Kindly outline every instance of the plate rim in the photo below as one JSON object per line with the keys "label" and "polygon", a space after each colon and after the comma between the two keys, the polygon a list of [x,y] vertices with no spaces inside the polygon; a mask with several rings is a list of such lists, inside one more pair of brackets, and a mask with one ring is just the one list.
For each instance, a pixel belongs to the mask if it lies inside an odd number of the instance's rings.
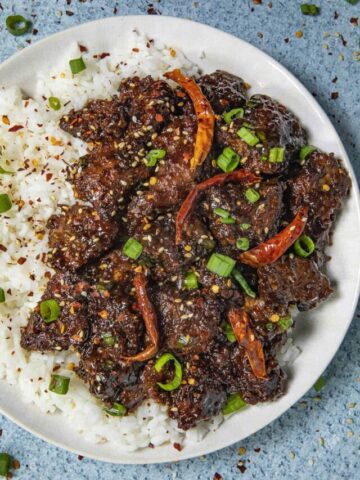
{"label": "plate rim", "polygon": [[[111,21],[117,21],[155,23],[160,23],[169,21],[184,25],[189,24],[195,28],[199,27],[207,29],[210,34],[224,35],[230,40],[244,43],[285,74],[289,79],[316,108],[321,117],[331,126],[335,140],[342,150],[342,156],[350,175],[352,182],[352,187],[358,218],[360,223],[360,198],[359,185],[352,164],[341,139],[335,127],[323,108],[311,94],[305,86],[293,73],[267,53],[242,38],[203,23],[188,19],[172,16],[118,15],[93,20],[73,26],[47,36],[33,44],[15,53],[0,64],[0,72],[27,57],[29,50],[33,53],[43,48],[47,43],[67,36],[85,27],[93,26]],[[176,460],[185,460],[212,453],[236,443],[240,439],[231,439],[211,449],[205,448],[196,449],[196,453],[190,453],[182,456],[180,451],[178,459],[166,459],[163,453],[159,459],[143,461],[135,461],[126,459],[108,460],[101,455],[93,454],[71,447],[40,432],[20,420],[0,404],[0,412],[14,423],[42,440],[72,453],[96,460],[109,463],[140,465],[147,464],[167,463]],[[338,346],[330,355],[324,370],[327,368],[340,348],[352,322],[360,293],[360,267],[357,274],[356,286],[351,308],[352,315],[338,340]],[[271,424],[287,411],[307,393],[308,389],[293,399],[290,404],[277,413],[274,417],[261,428],[257,428],[243,438],[247,438]],[[141,457],[142,449],[131,453],[136,453]]]}

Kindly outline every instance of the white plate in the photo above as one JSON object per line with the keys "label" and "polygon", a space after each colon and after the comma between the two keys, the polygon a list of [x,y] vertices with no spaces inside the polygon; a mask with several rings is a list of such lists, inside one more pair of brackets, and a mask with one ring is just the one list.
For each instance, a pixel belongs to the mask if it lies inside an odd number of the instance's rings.
{"label": "white plate", "polygon": [[338,221],[334,237],[334,246],[329,250],[332,257],[328,274],[337,282],[336,292],[329,301],[318,308],[301,316],[296,332],[296,343],[302,348],[302,353],[295,362],[287,393],[278,401],[249,408],[225,421],[217,431],[209,434],[203,441],[179,452],[169,445],[130,453],[119,452],[115,445],[88,443],[76,434],[69,425],[64,425],[60,415],[44,416],[36,407],[23,403],[16,388],[11,388],[4,383],[0,383],[0,410],[15,422],[39,437],[78,454],[109,462],[142,464],[178,460],[206,454],[241,440],[267,425],[288,409],[311,387],[327,366],[340,346],[353,316],[359,291],[360,267],[360,222],[359,193],[355,177],[344,148],[331,122],[311,94],[282,66],[264,53],[240,39],[204,25],[181,19],[156,16],[130,16],[112,18],[88,23],[52,36],[18,53],[0,66],[0,85],[18,85],[31,95],[36,73],[48,70],[56,52],[63,51],[76,40],[98,51],[106,51],[110,45],[125,38],[133,28],[184,52],[189,58],[208,72],[220,68],[239,75],[252,85],[252,91],[271,95],[280,100],[294,112],[309,131],[311,143],[342,158],[351,175],[353,183],[352,193]]}

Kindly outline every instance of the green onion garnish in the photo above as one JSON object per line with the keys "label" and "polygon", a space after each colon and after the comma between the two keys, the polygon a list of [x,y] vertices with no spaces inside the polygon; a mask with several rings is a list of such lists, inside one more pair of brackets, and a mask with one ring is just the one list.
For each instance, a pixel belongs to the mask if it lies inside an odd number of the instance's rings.
{"label": "green onion garnish", "polygon": [[281,163],[284,161],[285,155],[285,148],[283,147],[274,147],[276,148],[271,148],[269,154],[269,162],[272,163]]}
{"label": "green onion garnish", "polygon": [[154,150],[150,150],[146,156],[146,166],[151,167],[155,166],[156,165],[158,160],[164,158],[166,154],[166,150],[160,149],[152,149]]}
{"label": "green onion garnish", "polygon": [[0,168],[0,174],[11,174],[15,173],[11,171],[8,171],[4,169],[1,167]]}
{"label": "green onion garnish", "polygon": [[245,192],[245,196],[249,202],[254,204],[255,203],[260,199],[260,195],[256,190],[252,188],[248,188]]}
{"label": "green onion garnish", "polygon": [[183,283],[184,288],[190,290],[198,288],[198,280],[196,274],[193,272],[189,272],[185,277]]}
{"label": "green onion garnish", "polygon": [[353,5],[356,5],[357,4],[359,0],[347,0],[347,2]]}
{"label": "green onion garnish", "polygon": [[320,8],[317,6],[313,4],[303,4],[299,7],[301,8],[301,12],[305,15],[313,15],[311,16],[318,15],[320,12]]}
{"label": "green onion garnish", "polygon": [[116,340],[114,336],[110,333],[105,333],[101,335],[103,343],[107,346],[114,346],[116,342]]}
{"label": "green onion garnish", "polygon": [[49,97],[48,101],[51,108],[56,111],[60,109],[61,108],[61,104],[60,100],[56,97]]}
{"label": "green onion garnish", "polygon": [[244,290],[245,294],[252,298],[256,298],[256,294],[251,288],[245,278],[240,272],[240,271],[234,268],[232,272],[232,274],[235,279],[240,285],[243,290]]}
{"label": "green onion garnish", "polygon": [[314,386],[315,391],[318,392],[326,385],[326,380],[325,378],[321,376],[315,383]]}
{"label": "green onion garnish", "polygon": [[315,249],[315,245],[313,241],[309,236],[305,235],[301,235],[295,242],[294,245],[294,249],[296,253],[299,257],[305,258],[309,256],[313,253]]}
{"label": "green onion garnish", "polygon": [[303,147],[302,147],[300,151],[300,160],[303,161],[313,152],[316,150],[317,150],[317,148],[311,145],[307,145]]}
{"label": "green onion garnish", "polygon": [[248,230],[251,226],[251,224],[247,223],[241,223],[240,225],[241,229],[246,230]]}
{"label": "green onion garnish", "polygon": [[228,218],[230,216],[230,212],[224,209],[218,207],[214,209],[214,213],[219,216],[223,218]]}
{"label": "green onion garnish", "polygon": [[234,267],[235,267],[236,261],[229,257],[225,255],[218,253],[213,253],[207,263],[207,268],[212,272],[224,277],[228,277],[231,273]]}
{"label": "green onion garnish", "polygon": [[157,385],[162,389],[166,391],[172,391],[176,389],[181,385],[182,377],[182,368],[181,364],[173,354],[169,353],[165,353],[155,362],[154,368],[157,373],[160,373],[163,367],[170,361],[174,362],[175,371],[174,378],[170,382],[166,383],[157,382]]}
{"label": "green onion garnish", "polygon": [[230,395],[225,406],[223,407],[222,412],[225,415],[235,412],[245,407],[247,404],[242,398],[239,394],[232,394],[234,395]]}
{"label": "green onion garnish", "polygon": [[0,303],[4,303],[5,301],[5,292],[3,288],[0,288]]}
{"label": "green onion garnish", "polygon": [[222,169],[225,173],[228,173],[236,169],[239,164],[240,160],[240,158],[238,154],[233,150],[229,147],[226,147],[218,158],[217,163],[218,167]]}
{"label": "green onion garnish", "polygon": [[228,217],[226,218],[221,218],[221,223],[226,224],[233,224],[237,221],[232,217]]}
{"label": "green onion garnish", "polygon": [[244,109],[242,108],[236,108],[224,113],[223,117],[225,122],[228,124],[230,124],[234,119],[239,118],[243,118],[244,114]]}
{"label": "green onion garnish", "polygon": [[236,247],[240,250],[245,251],[249,249],[249,247],[250,243],[248,238],[244,237],[240,237],[236,242]]}
{"label": "green onion garnish", "polygon": [[293,323],[293,321],[291,316],[290,314],[285,316],[280,318],[280,319],[276,324],[280,327],[282,331],[285,331],[292,327]]}
{"label": "green onion garnish", "polygon": [[45,322],[46,323],[50,323],[56,320],[59,316],[61,312],[61,310],[57,300],[53,299],[49,299],[49,300],[42,301],[40,304],[40,313],[41,317]]}
{"label": "green onion garnish", "polygon": [[110,415],[115,416],[123,416],[125,415],[127,410],[125,406],[119,403],[115,402],[114,402],[111,407],[105,408],[104,407],[104,411]]}
{"label": "green onion garnish", "polygon": [[143,246],[137,240],[133,238],[129,238],[125,244],[123,248],[123,253],[130,258],[134,260],[137,260],[140,256],[143,250]]}
{"label": "green onion garnish", "polygon": [[2,476],[7,477],[10,471],[12,459],[10,455],[4,452],[3,452],[1,453],[0,454],[0,476]]}
{"label": "green onion garnish", "polygon": [[227,338],[230,343],[232,343],[236,342],[236,337],[231,326],[228,322],[223,322],[221,326],[221,327]]}
{"label": "green onion garnish", "polygon": [[22,16],[20,15],[12,15],[6,18],[6,27],[9,32],[13,35],[15,36],[19,36],[29,32],[31,28],[32,24],[30,20],[28,20]]}
{"label": "green onion garnish", "polygon": [[60,375],[51,375],[51,378],[49,386],[49,390],[54,393],[61,395],[66,395],[69,389],[70,378]]}
{"label": "green onion garnish", "polygon": [[243,140],[250,146],[254,146],[258,144],[259,143],[259,139],[252,130],[249,129],[245,127],[241,127],[237,132],[237,135]]}
{"label": "green onion garnish", "polygon": [[69,63],[71,71],[73,75],[77,74],[86,69],[86,65],[82,57],[78,57],[80,58],[70,60]]}
{"label": "green onion garnish", "polygon": [[8,195],[6,194],[0,194],[0,213],[4,213],[6,212],[12,208],[12,203]]}

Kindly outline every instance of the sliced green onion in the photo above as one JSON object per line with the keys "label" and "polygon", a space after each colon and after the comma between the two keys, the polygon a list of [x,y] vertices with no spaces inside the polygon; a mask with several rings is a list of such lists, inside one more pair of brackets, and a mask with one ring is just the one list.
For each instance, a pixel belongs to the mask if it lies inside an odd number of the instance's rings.
{"label": "sliced green onion", "polygon": [[237,262],[230,257],[217,253],[213,253],[207,263],[207,268],[212,272],[224,277],[228,277],[231,273]]}
{"label": "sliced green onion", "polygon": [[284,161],[285,157],[285,148],[283,147],[274,147],[276,148],[271,148],[269,154],[269,162],[272,163],[281,163]]}
{"label": "sliced green onion", "polygon": [[230,395],[225,406],[223,408],[222,413],[225,415],[235,412],[245,407],[247,404],[242,398],[239,394],[232,394],[234,395]]}
{"label": "sliced green onion", "polygon": [[166,153],[166,150],[162,149],[152,149],[154,150],[150,150],[146,156],[146,164],[148,167],[152,167],[156,165],[158,161],[159,160],[165,157]]}
{"label": "sliced green onion", "polygon": [[166,391],[172,391],[176,389],[181,385],[182,377],[182,368],[181,364],[173,354],[169,353],[165,353],[157,360],[154,366],[156,373],[160,373],[164,366],[170,361],[174,362],[175,371],[174,378],[170,382],[166,383],[157,382],[157,385],[162,389]]}
{"label": "sliced green onion", "polygon": [[239,164],[240,160],[240,158],[238,154],[233,150],[229,147],[225,147],[221,155],[218,157],[217,162],[218,167],[222,169],[225,173],[228,173],[236,169]]}
{"label": "sliced green onion", "polygon": [[114,346],[116,342],[116,340],[114,336],[110,333],[106,333],[102,334],[102,339],[103,343],[107,346]]}
{"label": "sliced green onion", "polygon": [[268,159],[267,155],[264,154],[260,156],[260,160],[264,162],[267,161],[268,161]]}
{"label": "sliced green onion", "polygon": [[183,284],[185,288],[189,290],[198,288],[198,280],[196,275],[194,272],[190,272],[185,276]]}
{"label": "sliced green onion", "polygon": [[356,5],[357,4],[359,0],[347,0],[347,2],[353,5]]}
{"label": "sliced green onion", "polygon": [[292,327],[293,323],[293,321],[291,316],[290,314],[285,316],[280,318],[280,319],[276,324],[280,327],[282,331],[285,331]]}
{"label": "sliced green onion", "polygon": [[6,212],[12,208],[12,203],[8,195],[6,194],[0,194],[0,213],[4,213]]}
{"label": "sliced green onion", "polygon": [[274,328],[274,323],[269,322],[269,324],[268,322],[265,326],[268,331],[272,331]]}
{"label": "sliced green onion", "polygon": [[250,131],[247,127],[242,127],[237,131],[237,135],[243,140],[250,146],[254,146],[258,144],[259,143],[259,139],[251,129]]}
{"label": "sliced green onion", "polygon": [[7,477],[10,471],[12,460],[11,456],[8,454],[4,452],[0,453],[0,476],[2,476]]}
{"label": "sliced green onion", "polygon": [[133,238],[129,238],[125,244],[123,248],[123,253],[130,258],[134,260],[137,260],[140,256],[143,250],[143,246],[137,240]]}
{"label": "sliced green onion", "polygon": [[317,6],[313,4],[303,4],[299,7],[301,8],[301,12],[305,15],[313,15],[311,16],[318,15],[320,12],[320,8]]}
{"label": "sliced green onion", "polygon": [[240,271],[234,268],[232,274],[236,281],[238,282],[245,293],[247,295],[252,298],[256,298],[256,293],[253,291],[243,275],[240,272]]}
{"label": "sliced green onion", "polygon": [[0,303],[4,303],[5,301],[5,292],[3,288],[0,288]]}
{"label": "sliced green onion", "polygon": [[48,101],[51,108],[56,111],[60,109],[61,108],[61,104],[60,100],[56,97],[49,97]]}
{"label": "sliced green onion", "polygon": [[243,118],[244,114],[244,109],[242,108],[235,108],[223,114],[224,121],[228,124],[230,124],[234,119],[239,118]]}
{"label": "sliced green onion", "polygon": [[49,386],[49,390],[54,393],[61,395],[66,395],[69,389],[70,378],[60,375],[51,375],[51,378]]}
{"label": "sliced green onion", "polygon": [[240,225],[241,229],[245,230],[249,230],[247,229],[251,228],[251,224],[247,223],[241,223]]}
{"label": "sliced green onion", "polygon": [[29,32],[31,28],[32,24],[30,20],[28,20],[22,16],[20,15],[12,15],[6,18],[6,27],[9,32],[13,35],[15,36],[19,36]]}
{"label": "sliced green onion", "polygon": [[53,299],[49,299],[49,300],[42,301],[40,304],[40,314],[45,323],[50,323],[56,320],[59,316],[61,312],[61,310],[57,300]]}
{"label": "sliced green onion", "polygon": [[245,196],[249,202],[254,204],[255,203],[260,199],[260,194],[253,188],[248,188],[245,192]]}
{"label": "sliced green onion", "polygon": [[77,74],[86,69],[86,65],[82,57],[78,57],[80,58],[70,60],[69,63],[71,71],[73,75]]}
{"label": "sliced green onion", "polygon": [[314,146],[310,145],[305,145],[307,146],[302,147],[300,151],[300,160],[303,161],[313,152],[318,149]]}
{"label": "sliced green onion", "polygon": [[11,174],[15,173],[11,171],[8,171],[4,169],[1,167],[0,168],[0,174]]}
{"label": "sliced green onion", "polygon": [[299,257],[305,258],[309,256],[313,253],[315,249],[315,245],[313,241],[309,236],[305,235],[301,235],[295,242],[294,245],[294,249],[296,253]]}
{"label": "sliced green onion", "polygon": [[226,217],[228,218],[221,218],[221,223],[226,224],[234,224],[236,222],[235,218],[231,217]]}
{"label": "sliced green onion", "polygon": [[227,338],[230,343],[232,343],[236,342],[236,337],[231,326],[228,322],[223,322],[221,326],[221,327]]}
{"label": "sliced green onion", "polygon": [[111,407],[105,408],[104,407],[104,411],[110,415],[115,416],[123,416],[125,415],[127,410],[125,406],[119,403],[115,402],[114,402]]}
{"label": "sliced green onion", "polygon": [[318,392],[326,385],[326,380],[325,378],[321,376],[315,383],[314,386],[315,391]]}
{"label": "sliced green onion", "polygon": [[224,209],[218,207],[214,209],[214,213],[219,216],[223,218],[228,218],[230,216],[230,212]]}
{"label": "sliced green onion", "polygon": [[248,238],[244,237],[240,237],[236,242],[236,247],[240,250],[245,251],[249,249],[250,243]]}

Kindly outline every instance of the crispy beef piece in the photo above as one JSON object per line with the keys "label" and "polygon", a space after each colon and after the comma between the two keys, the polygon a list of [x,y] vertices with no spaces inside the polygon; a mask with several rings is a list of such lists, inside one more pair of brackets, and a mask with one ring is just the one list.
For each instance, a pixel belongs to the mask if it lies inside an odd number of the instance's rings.
{"label": "crispy beef piece", "polygon": [[182,354],[197,354],[206,350],[217,332],[221,319],[221,315],[224,308],[222,304],[214,297],[203,295],[200,290],[186,291],[178,290],[169,283],[156,293],[154,302],[158,313],[159,325],[164,345],[164,350],[169,349]]}
{"label": "crispy beef piece", "polygon": [[128,195],[137,184],[148,177],[150,173],[149,169],[143,162],[134,167],[128,165],[122,166],[118,158],[101,150],[95,152],[87,157],[87,164],[81,171],[76,174],[72,180],[75,196],[84,201],[89,202],[98,210],[104,210],[109,216],[113,216],[124,203],[127,199]]}
{"label": "crispy beef piece", "polygon": [[243,107],[246,101],[246,87],[244,81],[240,78],[223,70],[218,70],[213,73],[201,76],[197,81],[203,92],[209,101],[216,114],[220,114],[227,110],[237,107]]}
{"label": "crispy beef piece", "polygon": [[62,207],[64,212],[60,215],[54,215],[49,219],[47,227],[49,228],[49,245],[51,252],[48,256],[49,263],[56,269],[74,271],[108,250],[111,246],[118,232],[118,227],[114,219],[111,219],[104,214],[90,207],[77,204],[70,207]]}
{"label": "crispy beef piece", "polygon": [[21,330],[21,346],[28,350],[40,351],[59,350],[67,350],[71,345],[75,346],[79,346],[87,339],[89,327],[87,304],[87,296],[90,290],[90,285],[86,282],[82,281],[76,274],[68,273],[56,273],[49,282],[41,301],[52,299],[56,300],[60,306],[61,312],[57,320],[47,324],[42,318],[40,314],[40,306],[38,305],[30,316],[27,326]]}
{"label": "crispy beef piece", "polygon": [[343,200],[348,196],[351,185],[351,181],[349,175],[342,167],[340,161],[335,158],[333,154],[327,154],[319,152],[314,152],[306,161],[304,165],[295,176],[288,181],[290,193],[290,200],[291,210],[293,213],[297,211],[300,205],[307,204],[309,208],[308,220],[305,229],[305,234],[309,235],[315,240],[320,242],[328,243],[332,225],[334,221],[337,211],[341,208]]}
{"label": "crispy beef piece", "polygon": [[[290,164],[298,158],[298,153],[300,149],[306,142],[306,134],[299,121],[288,109],[270,97],[263,95],[254,95],[247,104],[252,106],[247,108],[245,112],[244,118],[235,120],[232,124],[228,125],[221,121],[217,122],[216,135],[216,139],[221,147],[230,147],[241,157],[243,166],[256,174],[279,174],[287,170]],[[250,146],[236,134],[239,130],[244,125],[258,136],[260,142],[255,146]],[[283,147],[285,151],[284,161],[276,163],[272,163],[268,161],[270,149],[275,147]]]}
{"label": "crispy beef piece", "polygon": [[89,313],[91,317],[91,337],[81,349],[80,361],[77,373],[89,386],[90,391],[100,399],[110,404],[117,402],[124,404],[127,408],[132,409],[143,399],[143,392],[139,377],[141,370],[141,364],[129,364],[121,360],[121,356],[132,355],[141,350],[143,346],[144,329],[142,320],[129,303],[130,298],[121,294],[120,289],[109,292],[94,292],[89,301]]}
{"label": "crispy beef piece", "polygon": [[[283,187],[280,182],[272,181],[267,181],[260,184],[258,191],[260,198],[256,203],[250,203],[247,199],[245,195],[247,188],[239,184],[229,184],[213,187],[206,191],[203,200],[199,206],[202,218],[206,218],[212,235],[224,251],[230,255],[238,256],[240,252],[236,247],[236,242],[241,236],[250,240],[250,247],[255,246],[276,234],[279,228],[280,220],[283,208]],[[232,224],[226,224],[222,222],[222,217],[214,213],[216,208],[226,209],[236,221]]]}
{"label": "crispy beef piece", "polygon": [[81,138],[84,142],[100,142],[104,143],[117,141],[122,137],[127,126],[128,120],[124,106],[118,96],[115,96],[107,100],[92,100],[82,109],[76,111],[72,110],[60,120],[60,126],[61,128],[73,136]]}
{"label": "crispy beef piece", "polygon": [[296,304],[299,310],[303,311],[314,307],[320,302],[325,300],[332,292],[332,288],[328,279],[319,269],[315,261],[310,258],[306,259],[297,257],[283,256],[273,264],[259,268],[258,273],[259,280],[258,285],[259,294],[262,299],[270,305],[281,308]]}

